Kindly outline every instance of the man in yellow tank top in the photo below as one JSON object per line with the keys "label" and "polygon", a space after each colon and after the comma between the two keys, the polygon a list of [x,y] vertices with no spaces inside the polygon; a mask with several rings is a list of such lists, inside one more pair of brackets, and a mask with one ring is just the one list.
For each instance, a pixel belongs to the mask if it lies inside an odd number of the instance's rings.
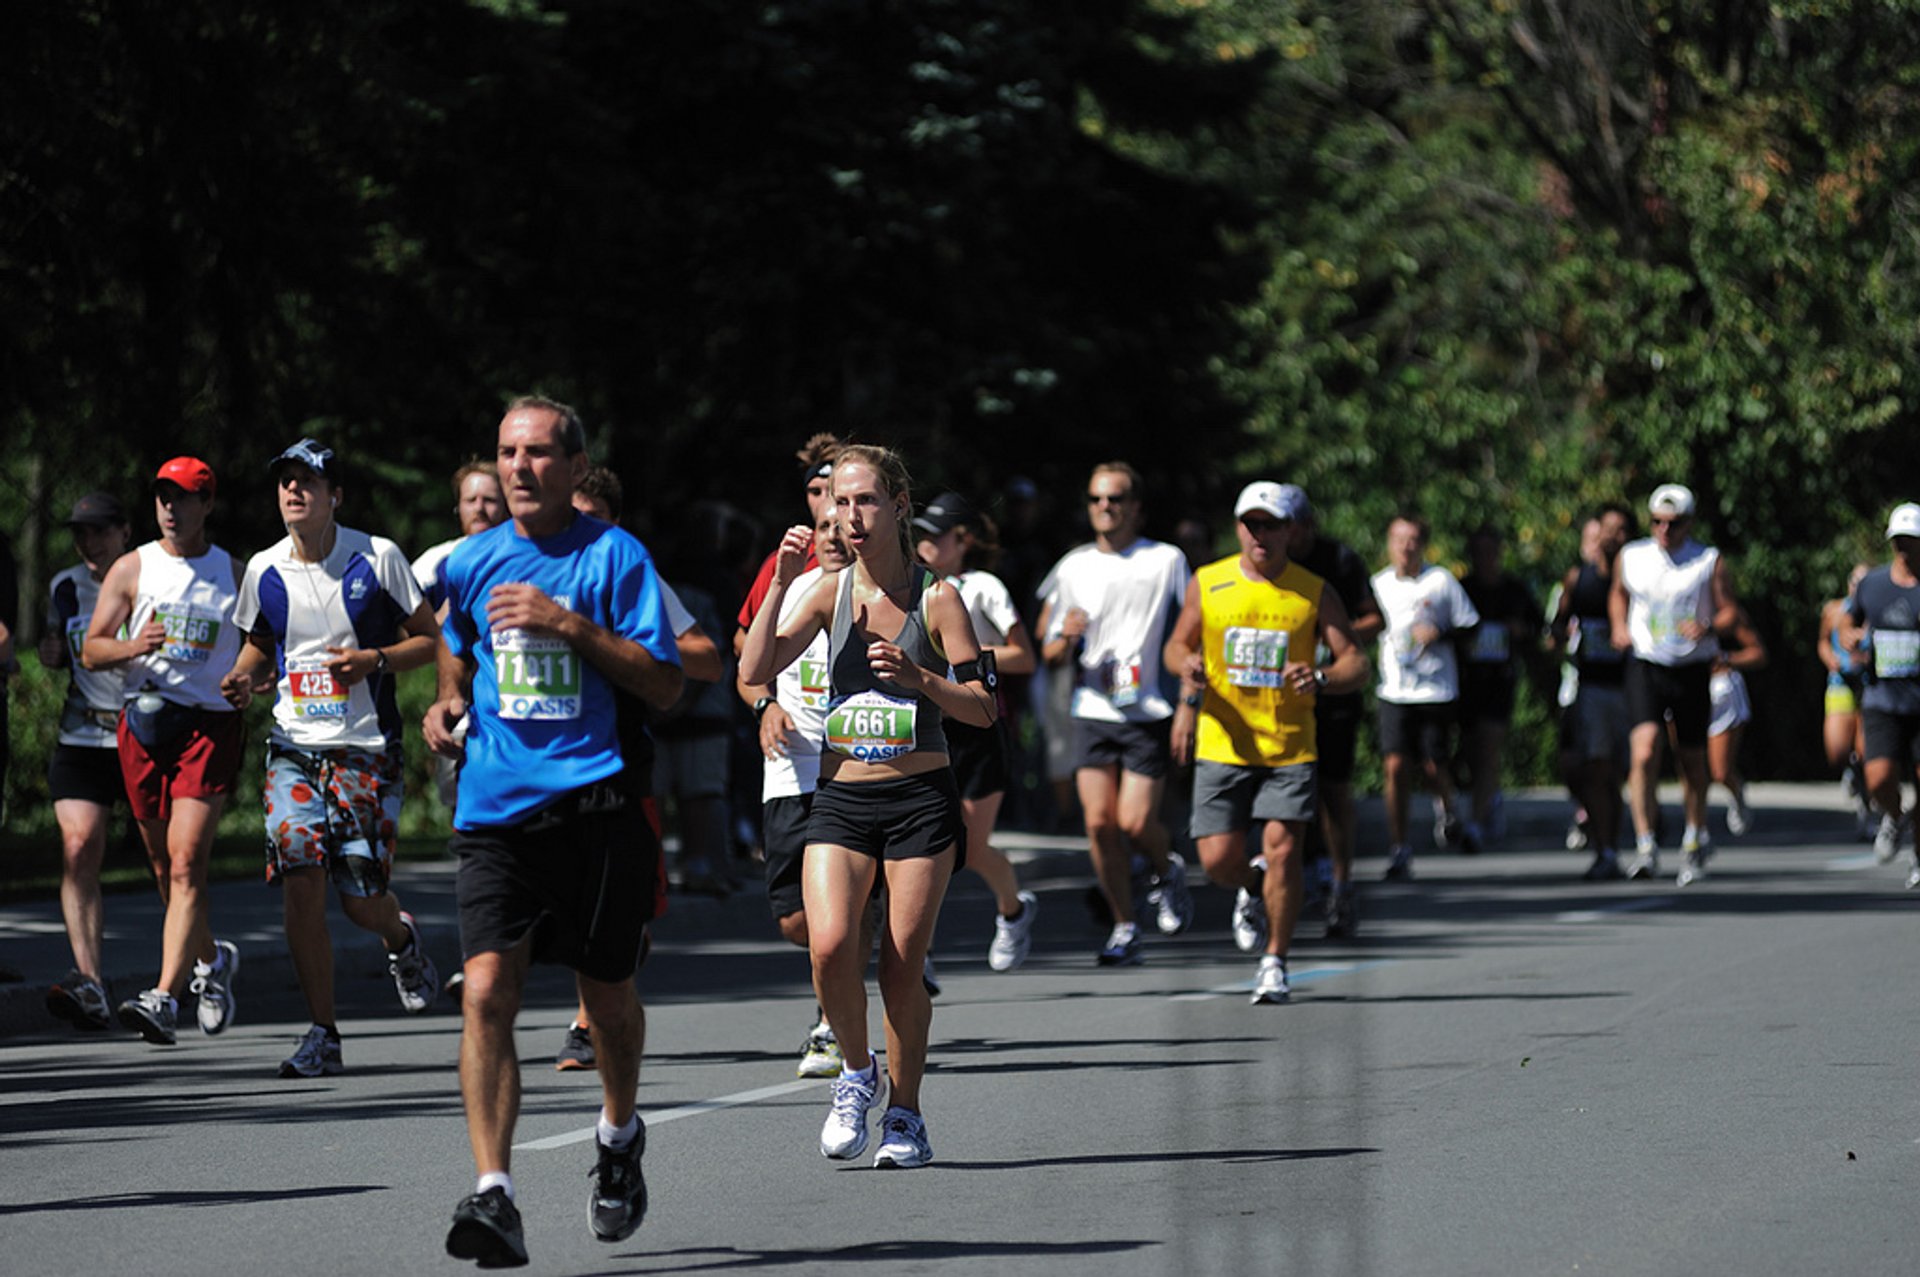
{"label": "man in yellow tank top", "polygon": [[[1171,741],[1175,761],[1196,760],[1191,831],[1208,878],[1238,889],[1233,923],[1235,943],[1243,952],[1265,949],[1254,981],[1253,1004],[1283,1004],[1289,997],[1285,957],[1303,896],[1301,838],[1316,809],[1315,696],[1357,690],[1368,676],[1368,662],[1353,633],[1344,605],[1320,578],[1290,562],[1287,551],[1291,522],[1278,483],[1249,483],[1234,507],[1240,553],[1200,568],[1188,586],[1184,606],[1163,652],[1165,667],[1181,674],[1181,700],[1173,719]],[[1246,833],[1254,820],[1265,821],[1260,854],[1249,859]],[[1316,651],[1323,642],[1332,659],[1325,668],[1316,667]]]}

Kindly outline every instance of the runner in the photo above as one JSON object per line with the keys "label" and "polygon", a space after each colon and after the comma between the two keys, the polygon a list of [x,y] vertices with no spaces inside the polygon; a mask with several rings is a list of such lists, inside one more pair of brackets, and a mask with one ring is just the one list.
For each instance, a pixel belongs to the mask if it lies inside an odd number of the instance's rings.
{"label": "runner", "polygon": [[[1915,740],[1920,737],[1920,504],[1904,503],[1893,510],[1885,533],[1893,548],[1892,561],[1871,571],[1854,589],[1840,641],[1869,673],[1861,705],[1865,745],[1865,771],[1870,795],[1882,815],[1873,846],[1881,864],[1892,862],[1911,833],[1911,818],[1902,812],[1902,778],[1920,777],[1916,767]],[[1913,853],[1905,886],[1920,889],[1920,850]]]}
{"label": "runner", "polygon": [[1856,815],[1856,837],[1871,838],[1876,822],[1864,774],[1864,741],[1861,734],[1860,698],[1864,690],[1865,668],[1838,639],[1855,590],[1873,565],[1864,562],[1856,564],[1848,576],[1846,595],[1822,604],[1817,652],[1828,672],[1823,711],[1823,742],[1829,766],[1841,772],[1843,789]]}
{"label": "runner", "polygon": [[1407,829],[1415,766],[1436,796],[1435,848],[1460,841],[1464,852],[1479,851],[1477,844],[1463,838],[1455,815],[1451,769],[1451,732],[1457,718],[1458,664],[1452,636],[1475,626],[1480,618],[1459,582],[1442,568],[1425,562],[1429,531],[1424,519],[1406,513],[1393,518],[1387,530],[1388,565],[1370,580],[1385,618],[1377,696],[1389,842],[1387,880],[1412,877],[1412,852]]}
{"label": "runner", "polygon": [[1657,790],[1664,719],[1672,715],[1685,804],[1682,868],[1675,881],[1683,887],[1702,877],[1713,850],[1706,822],[1706,743],[1711,711],[1710,672],[1720,649],[1714,632],[1732,629],[1738,614],[1727,568],[1719,552],[1690,538],[1696,505],[1692,491],[1678,483],[1657,487],[1649,501],[1651,536],[1624,546],[1618,557],[1609,601],[1612,645],[1633,652],[1624,675],[1631,724],[1630,791],[1636,835],[1636,855],[1628,870],[1628,878],[1653,879],[1658,873]]}
{"label": "runner", "polygon": [[281,889],[288,948],[310,1017],[310,1027],[278,1070],[281,1078],[335,1076],[345,1069],[335,1012],[333,950],[326,919],[327,886],[331,883],[349,922],[382,939],[403,1011],[416,1015],[428,1009],[439,992],[439,978],[416,923],[389,890],[403,791],[401,725],[394,675],[434,659],[433,616],[396,544],[338,524],[336,516],[346,485],[332,451],[305,437],[279,454],[270,466],[285,539],[250,558],[241,587],[234,623],[248,637],[221,686],[229,701],[243,710],[257,692],[275,695],[264,786],[267,883]]}
{"label": "runner", "polygon": [[[1170,731],[1175,761],[1196,760],[1191,831],[1208,878],[1237,890],[1232,933],[1242,952],[1263,949],[1251,995],[1255,1006],[1289,1001],[1287,956],[1303,893],[1301,839],[1315,812],[1316,722],[1312,707],[1320,691],[1349,692],[1362,685],[1368,670],[1337,592],[1287,558],[1292,519],[1280,484],[1256,481],[1243,489],[1234,506],[1240,554],[1203,566],[1188,585],[1184,605],[1164,650],[1166,666],[1182,675],[1182,698]],[[1247,858],[1248,827],[1263,820],[1261,854]],[[1322,643],[1333,658],[1321,669],[1317,651]]]}
{"label": "runner", "polygon": [[[1002,973],[1019,968],[1029,953],[1039,901],[1033,892],[1021,890],[1015,868],[990,841],[1009,782],[1009,749],[1003,703],[997,695],[996,722],[981,730],[956,721],[946,724],[948,744],[964,814],[967,866],[979,875],[996,897],[997,916],[987,955],[990,969]],[[998,554],[996,528],[958,493],[946,492],[924,508],[913,520],[919,560],[955,587],[966,606],[979,650],[992,653],[999,674],[1027,675],[1037,667],[1033,644],[1004,583],[990,571]]]}
{"label": "runner", "polygon": [[[803,890],[816,992],[846,1059],[820,1139],[821,1153],[838,1161],[858,1157],[868,1145],[867,1113],[892,1087],[875,1166],[905,1168],[926,1165],[933,1157],[919,1098],[932,1010],[921,971],[949,879],[964,857],[964,825],[942,725],[949,717],[983,728],[995,718],[993,662],[979,653],[959,594],[914,561],[910,544],[911,508],[907,476],[899,457],[887,449],[852,444],[841,451],[832,476],[840,528],[856,558],[851,568],[821,576],[781,623],[785,596],[803,571],[815,529],[797,525],[784,536],[766,604],[755,618],[743,648],[741,679],[763,685],[802,655],[821,631],[829,633],[827,743],[808,827]],[[883,882],[888,896],[879,972],[889,1052],[884,1080],[869,1046],[861,921],[876,882]]]}
{"label": "runner", "polygon": [[1504,797],[1501,784],[1505,748],[1511,725],[1523,654],[1535,650],[1539,637],[1540,604],[1523,580],[1503,567],[1503,536],[1490,524],[1482,524],[1467,537],[1469,569],[1461,578],[1462,586],[1481,619],[1463,642],[1460,699],[1463,746],[1472,788],[1470,810],[1463,833],[1464,845],[1479,846],[1504,837]]}
{"label": "runner", "polygon": [[[1365,708],[1362,690],[1342,693],[1322,692],[1314,698],[1317,756],[1315,773],[1320,823],[1330,868],[1323,900],[1328,938],[1354,938],[1358,928],[1357,892],[1351,875],[1356,825],[1356,809],[1352,782],[1360,723]],[[1303,489],[1293,484],[1281,484],[1281,507],[1294,521],[1288,547],[1289,559],[1326,582],[1341,599],[1357,644],[1364,649],[1378,638],[1386,624],[1372,590],[1366,563],[1349,545],[1321,533],[1317,514]],[[1328,654],[1316,653],[1316,664],[1324,665]],[[1314,883],[1309,881],[1308,900],[1314,897]]]}
{"label": "runner", "polygon": [[38,656],[46,669],[69,669],[69,680],[47,782],[64,845],[60,901],[75,967],[47,993],[47,1006],[54,1015],[84,1029],[104,1029],[112,1024],[112,1009],[101,963],[103,916],[100,878],[111,808],[126,798],[115,741],[122,696],[122,680],[117,672],[94,673],[83,666],[79,657],[101,585],[111,565],[125,553],[131,530],[121,503],[108,493],[92,492],[73,504],[67,523],[82,562],[56,575],[50,585],[50,608]]}
{"label": "runner", "polygon": [[1096,465],[1089,479],[1086,505],[1095,540],[1064,555],[1042,584],[1041,655],[1049,667],[1073,670],[1076,680],[1071,702],[1075,777],[1093,868],[1113,928],[1096,958],[1101,966],[1137,965],[1143,957],[1135,916],[1134,874],[1148,875],[1148,898],[1162,934],[1179,934],[1191,922],[1192,908],[1182,857],[1172,852],[1159,811],[1170,763],[1169,736],[1173,708],[1162,688],[1161,656],[1167,630],[1190,579],[1185,558],[1176,547],[1144,537],[1144,481],[1124,460]]}
{"label": "runner", "polygon": [[196,1018],[204,1033],[219,1034],[234,1020],[233,984],[241,956],[235,943],[213,938],[208,923],[206,879],[213,838],[243,754],[241,717],[222,697],[218,683],[237,655],[241,638],[233,620],[240,565],[207,538],[206,524],[215,503],[215,474],[203,461],[184,455],[161,465],[153,483],[159,538],[116,560],[103,580],[81,651],[82,666],[91,671],[119,670],[125,700],[115,736],[124,784],[166,910],[158,984],[117,1007],[118,1021],[155,1045],[175,1043],[179,997],[190,988],[197,996]]}
{"label": "runner", "polygon": [[1591,521],[1595,536],[1592,555],[1567,572],[1550,629],[1551,643],[1568,654],[1574,677],[1574,697],[1565,715],[1567,752],[1572,755],[1573,790],[1585,822],[1576,817],[1574,828],[1584,834],[1579,846],[1569,835],[1570,851],[1590,843],[1596,852],[1584,876],[1587,881],[1615,881],[1624,875],[1617,858],[1622,808],[1620,792],[1630,756],[1624,654],[1613,646],[1609,602],[1617,556],[1634,531],[1631,512],[1622,505],[1608,504]]}
{"label": "runner", "polygon": [[1726,644],[1714,661],[1710,687],[1711,708],[1707,747],[1710,779],[1728,791],[1727,832],[1738,837],[1750,833],[1752,818],[1745,792],[1745,782],[1739,766],[1741,743],[1753,712],[1745,675],[1765,667],[1769,655],[1744,608],[1740,608]]}
{"label": "runner", "polygon": [[591,1232],[599,1241],[621,1241],[639,1227],[648,1204],[641,1164],[646,1138],[635,1105],[645,1019],[633,983],[654,909],[661,851],[631,786],[622,745],[622,692],[657,708],[672,703],[682,682],[650,555],[631,535],[573,510],[571,495],[587,468],[584,429],[571,407],[528,396],[511,403],[499,426],[497,458],[512,520],[457,547],[445,564],[449,611],[438,652],[439,696],[422,723],[428,745],[441,753],[459,753],[452,727],[471,705],[472,719],[454,821],[464,972],[461,1084],[479,1183],[455,1210],[446,1250],[487,1267],[524,1265],[527,1253],[510,1173],[510,1152],[521,1092],[513,1032],[530,961],[558,962],[572,968],[590,1014],[603,1096],[590,1205]]}
{"label": "runner", "polygon": [[442,614],[445,597],[445,584],[440,572],[447,555],[466,538],[494,527],[507,518],[507,508],[494,462],[475,459],[460,467],[453,475],[451,483],[456,499],[455,516],[462,535],[432,546],[412,562],[411,569],[417,583],[436,615]]}

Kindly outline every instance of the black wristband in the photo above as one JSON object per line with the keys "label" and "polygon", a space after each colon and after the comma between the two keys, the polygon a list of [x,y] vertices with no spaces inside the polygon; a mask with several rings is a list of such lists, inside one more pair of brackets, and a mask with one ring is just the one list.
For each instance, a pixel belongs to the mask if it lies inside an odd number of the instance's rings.
{"label": "black wristband", "polygon": [[769,707],[777,702],[773,696],[760,696],[753,705],[753,711],[756,721],[761,720]]}

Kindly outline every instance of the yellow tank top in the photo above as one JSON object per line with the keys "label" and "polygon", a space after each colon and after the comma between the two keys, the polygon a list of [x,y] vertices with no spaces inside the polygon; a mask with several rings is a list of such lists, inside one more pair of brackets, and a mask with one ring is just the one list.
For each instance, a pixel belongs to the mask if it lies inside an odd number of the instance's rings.
{"label": "yellow tank top", "polygon": [[1197,727],[1196,757],[1205,761],[1245,766],[1280,767],[1317,760],[1313,697],[1283,688],[1280,671],[1288,662],[1314,661],[1322,579],[1292,562],[1274,582],[1247,579],[1236,555],[1202,567],[1196,575],[1202,613],[1202,646],[1206,667],[1207,687]]}

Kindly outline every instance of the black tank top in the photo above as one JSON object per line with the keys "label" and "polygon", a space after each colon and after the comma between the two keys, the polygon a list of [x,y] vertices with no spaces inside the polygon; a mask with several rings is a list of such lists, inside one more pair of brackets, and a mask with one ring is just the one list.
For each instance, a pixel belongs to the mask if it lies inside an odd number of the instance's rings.
{"label": "black tank top", "polygon": [[1572,593],[1571,608],[1578,632],[1575,660],[1583,684],[1606,686],[1621,685],[1624,679],[1624,653],[1612,648],[1609,600],[1611,592],[1611,577],[1603,574],[1592,564],[1583,562]]}

